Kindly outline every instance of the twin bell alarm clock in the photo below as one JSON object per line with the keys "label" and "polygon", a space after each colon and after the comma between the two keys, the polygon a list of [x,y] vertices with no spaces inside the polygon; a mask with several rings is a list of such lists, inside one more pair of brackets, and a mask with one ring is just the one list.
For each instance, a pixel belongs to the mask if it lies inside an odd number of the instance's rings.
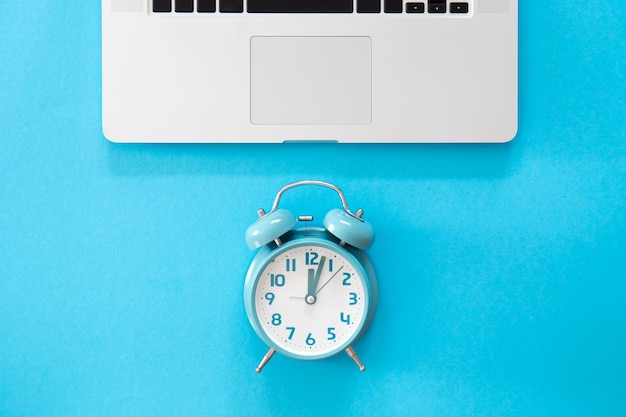
{"label": "twin bell alarm clock", "polygon": [[[366,369],[356,354],[353,345],[366,331],[374,315],[377,299],[377,287],[375,273],[363,250],[368,249],[374,241],[373,227],[362,218],[364,210],[350,211],[343,193],[336,185],[319,181],[301,181],[284,186],[278,193],[271,209],[267,214],[262,208],[258,212],[259,218],[246,230],[246,242],[249,248],[258,251],[247,272],[244,288],[244,298],[246,314],[255,332],[270,348],[256,369],[259,373],[276,352],[291,358],[302,360],[315,360],[327,358],[344,351],[353,359],[361,371]],[[314,216],[306,215],[295,216],[292,212],[278,207],[283,192],[299,186],[321,186],[335,191],[341,199],[342,207],[330,210],[323,219],[323,227],[310,226]]]}

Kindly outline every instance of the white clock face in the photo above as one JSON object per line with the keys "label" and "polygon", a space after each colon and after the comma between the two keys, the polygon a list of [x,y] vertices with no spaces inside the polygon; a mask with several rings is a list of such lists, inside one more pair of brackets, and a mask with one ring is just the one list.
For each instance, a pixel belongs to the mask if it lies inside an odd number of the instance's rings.
{"label": "white clock face", "polygon": [[313,245],[306,245],[292,248],[276,256],[260,273],[253,304],[261,327],[275,345],[292,354],[307,357],[323,356],[340,348],[345,348],[362,326],[367,314],[366,291],[360,268],[356,268],[348,259],[339,253],[323,246]]}

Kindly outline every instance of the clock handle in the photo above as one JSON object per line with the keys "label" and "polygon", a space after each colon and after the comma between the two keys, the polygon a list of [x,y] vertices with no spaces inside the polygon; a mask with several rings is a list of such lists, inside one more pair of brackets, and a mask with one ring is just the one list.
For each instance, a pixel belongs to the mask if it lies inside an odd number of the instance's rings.
{"label": "clock handle", "polygon": [[345,212],[351,216],[359,221],[363,222],[364,220],[357,214],[351,212],[349,208],[344,194],[340,188],[333,184],[326,182],[315,180],[306,180],[302,181],[296,182],[286,185],[280,189],[275,199],[270,214],[276,211],[283,193],[292,188],[308,185],[313,185],[325,187],[334,190],[339,196],[341,200],[342,206]]}

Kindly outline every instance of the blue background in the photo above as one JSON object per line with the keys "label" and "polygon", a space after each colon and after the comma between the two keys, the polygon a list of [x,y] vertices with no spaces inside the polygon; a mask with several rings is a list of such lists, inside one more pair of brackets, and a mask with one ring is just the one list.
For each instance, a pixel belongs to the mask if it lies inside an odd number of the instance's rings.
{"label": "blue background", "polygon": [[[626,416],[626,15],[626,2],[578,1],[520,2],[520,126],[518,138],[505,145],[118,145],[107,142],[101,134],[100,47],[100,2],[13,2],[4,6],[0,21],[0,416],[226,416],[231,415]],[[244,233],[259,206],[268,209],[281,185],[305,178],[328,180],[343,188],[352,207],[362,207],[378,233],[370,255],[379,275],[380,302],[373,326],[355,348],[369,369],[363,375],[344,354],[326,361],[299,362],[277,355],[260,376],[253,371],[266,349],[246,321],[242,298],[244,273],[253,253],[245,246]],[[332,192],[310,186],[285,195],[284,206],[296,212],[322,215],[339,201]]]}

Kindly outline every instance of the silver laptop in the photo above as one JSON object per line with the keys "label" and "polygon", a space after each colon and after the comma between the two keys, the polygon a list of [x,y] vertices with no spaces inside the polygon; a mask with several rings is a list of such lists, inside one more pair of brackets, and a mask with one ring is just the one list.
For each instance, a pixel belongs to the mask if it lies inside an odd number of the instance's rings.
{"label": "silver laptop", "polygon": [[329,141],[363,143],[469,142],[507,142],[517,133],[518,51],[518,0],[102,0],[102,46],[103,132],[109,140],[117,142],[240,142]]}

